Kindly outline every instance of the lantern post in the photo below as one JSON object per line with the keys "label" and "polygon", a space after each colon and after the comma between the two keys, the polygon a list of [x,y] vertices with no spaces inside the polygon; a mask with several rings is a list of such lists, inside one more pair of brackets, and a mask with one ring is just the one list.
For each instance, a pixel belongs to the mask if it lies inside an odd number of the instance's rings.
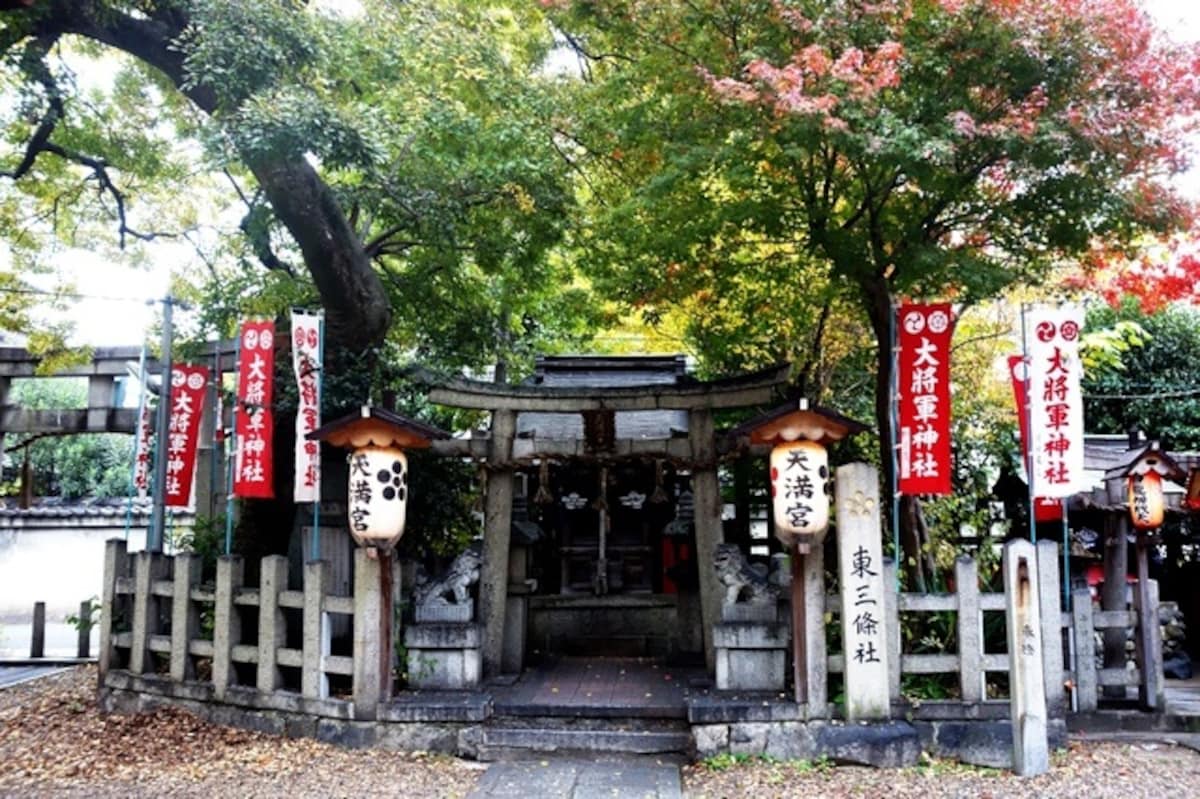
{"label": "lantern post", "polygon": [[1143,676],[1140,686],[1140,702],[1145,709],[1155,710],[1159,703],[1161,686],[1149,687],[1154,670],[1148,667],[1159,657],[1154,645],[1158,637],[1152,634],[1151,625],[1158,629],[1157,608],[1152,606],[1148,569],[1148,548],[1164,518],[1165,503],[1163,489],[1164,478],[1183,485],[1188,475],[1159,445],[1158,441],[1152,441],[1123,465],[1108,471],[1105,478],[1125,477],[1127,485],[1127,513],[1136,534],[1137,610],[1139,616],[1136,648],[1137,660]]}
{"label": "lantern post", "polygon": [[816,549],[819,556],[829,521],[830,501],[833,487],[828,462],[827,445],[868,429],[865,425],[824,408],[809,405],[807,399],[799,398],[733,430],[733,435],[748,435],[751,444],[770,445],[770,486],[776,537],[784,546],[791,562],[791,598],[794,696],[798,705],[809,701],[807,634],[810,621],[806,604],[808,570],[806,560]]}
{"label": "lantern post", "polygon": [[[379,578],[378,653],[379,701],[390,699],[394,633],[393,549],[404,533],[409,489],[409,470],[406,450],[428,448],[434,439],[449,438],[446,432],[387,410],[364,405],[359,411],[330,422],[307,435],[308,440],[323,441],[349,450],[348,514],[349,530],[356,543],[365,550],[368,558],[378,561]],[[366,619],[356,619],[356,623],[368,623]]]}

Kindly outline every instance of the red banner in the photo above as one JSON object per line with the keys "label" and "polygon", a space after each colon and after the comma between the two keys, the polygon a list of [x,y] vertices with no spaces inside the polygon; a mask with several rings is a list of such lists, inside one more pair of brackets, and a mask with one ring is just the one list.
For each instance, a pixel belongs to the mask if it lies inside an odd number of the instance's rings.
{"label": "red banner", "polygon": [[906,304],[899,308],[897,330],[898,363],[897,382],[898,423],[896,440],[899,464],[898,489],[901,494],[926,494],[945,495],[951,493],[951,416],[949,370],[951,337],[953,329],[950,304],[942,303],[929,305]]}
{"label": "red banner", "polygon": [[[1024,356],[1014,355],[1008,357],[1008,363],[1017,411],[1020,433],[1022,458],[1028,470],[1029,434],[1029,418],[1026,381],[1027,369]],[[1060,521],[1062,517],[1062,506],[1059,499],[1038,496],[1034,501],[1035,521],[1040,522]]]}
{"label": "red banner", "polygon": [[273,498],[273,459],[272,455],[273,423],[272,411],[274,360],[274,323],[270,321],[248,321],[243,322],[240,336],[237,400],[235,412],[236,451],[233,493],[235,497],[256,498]]}
{"label": "red banner", "polygon": [[181,365],[173,367],[169,399],[169,417],[165,495],[165,506],[186,507],[191,504],[191,493],[197,448],[199,425],[203,408],[209,372],[208,367]]}

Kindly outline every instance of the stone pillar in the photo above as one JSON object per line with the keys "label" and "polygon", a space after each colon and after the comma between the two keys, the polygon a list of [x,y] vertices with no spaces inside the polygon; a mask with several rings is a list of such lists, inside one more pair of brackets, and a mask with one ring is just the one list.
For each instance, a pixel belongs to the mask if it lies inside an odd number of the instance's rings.
{"label": "stone pillar", "polygon": [[718,544],[723,542],[720,496],[717,474],[716,453],[712,412],[707,408],[695,408],[689,412],[689,439],[696,464],[693,469],[692,482],[695,505],[696,560],[699,565],[699,573],[702,631],[707,669],[712,673],[715,668],[715,653],[713,643],[713,628],[720,620],[720,611],[723,593],[715,570],[711,567]]}
{"label": "stone pillar", "polygon": [[1049,770],[1047,720],[1042,651],[1043,646],[1037,578],[1037,551],[1032,543],[1023,539],[1015,539],[1005,544],[1002,565],[1005,590],[1007,637],[1010,666],[1009,674],[1011,719],[1013,739],[1013,766],[1015,773],[1021,776],[1034,776]]}
{"label": "stone pillar", "polygon": [[[323,607],[323,599],[328,592],[331,579],[331,564],[324,560],[308,561],[304,568],[303,588],[304,594],[303,624],[302,677],[302,695],[313,698],[327,698],[329,694],[328,678],[323,668],[325,656],[330,652],[332,627]],[[357,637],[355,642],[357,655]]]}
{"label": "stone pillar", "polygon": [[286,556],[273,555],[262,558],[259,594],[258,656],[256,682],[259,691],[269,693],[274,691],[283,683],[277,664],[278,649],[286,645],[286,624],[284,614],[279,605],[279,593],[287,588],[288,562]]}
{"label": "stone pillar", "polygon": [[232,647],[241,641],[240,619],[235,604],[236,595],[242,586],[244,574],[244,563],[241,556],[227,555],[218,557],[215,594],[212,672],[215,699],[223,702],[229,686],[235,682],[235,674],[232,659]]}
{"label": "stone pillar", "polygon": [[123,539],[108,539],[105,545],[105,554],[103,584],[101,591],[101,606],[98,663],[98,673],[99,681],[102,687],[106,676],[113,664],[113,651],[114,621],[119,610],[117,601],[116,584],[119,577],[125,576],[127,569],[127,545]]}
{"label": "stone pillar", "polygon": [[485,675],[492,676],[502,673],[505,618],[507,595],[513,488],[513,472],[510,463],[516,427],[516,412],[502,409],[492,413],[490,453],[486,487],[484,535],[479,593],[480,603],[480,621],[483,626],[483,667]]}
{"label": "stone pillar", "polygon": [[372,720],[376,718],[378,704],[385,695],[384,680],[390,680],[390,673],[386,675],[381,672],[382,648],[385,644],[379,640],[382,615],[386,611],[380,589],[381,561],[370,557],[366,548],[355,549],[353,653],[354,664],[353,687],[354,718],[360,720]]}
{"label": "stone pillar", "polygon": [[115,378],[111,375],[91,375],[88,379],[87,402],[87,429],[101,431],[106,428],[108,415],[114,403],[115,395]]}
{"label": "stone pillar", "polygon": [[1061,591],[1059,564],[1061,560],[1058,541],[1043,539],[1037,543],[1039,604],[1043,649],[1043,671],[1047,711],[1050,716],[1062,717],[1066,711],[1063,637]]}
{"label": "stone pillar", "polygon": [[837,468],[836,496],[839,580],[842,605],[841,622],[843,639],[846,713],[848,721],[890,718],[888,651],[885,624],[885,576],[881,547],[882,530],[877,469],[865,463],[853,463]]}
{"label": "stone pillar", "polygon": [[152,593],[153,584],[167,575],[170,565],[170,559],[158,553],[143,551],[135,555],[135,591],[133,607],[132,639],[129,670],[136,674],[146,673],[153,670],[153,662],[149,646],[149,637],[158,632],[158,598]]}
{"label": "stone pillar", "polygon": [[[1101,609],[1105,611],[1125,611],[1128,607],[1126,599],[1126,576],[1128,572],[1128,548],[1127,537],[1130,527],[1128,512],[1123,511],[1106,513],[1104,528],[1104,581],[1101,598]],[[1114,628],[1103,631],[1103,668],[1108,669],[1124,669],[1126,658],[1126,628]],[[1110,504],[1120,504],[1123,508],[1126,501],[1125,490],[1125,478],[1111,478],[1106,481],[1107,498]],[[1124,686],[1105,686],[1101,689],[1104,696],[1110,698],[1125,698]]]}
{"label": "stone pillar", "polygon": [[528,556],[526,546],[517,547],[510,553],[505,621],[505,628],[502,647],[502,672],[509,674],[518,674],[523,670],[525,644],[526,640],[528,595],[530,591],[527,570]]}
{"label": "stone pillar", "polygon": [[196,637],[199,630],[199,615],[195,605],[191,600],[191,589],[200,582],[202,562],[200,556],[190,553],[182,553],[175,556],[174,589],[172,607],[172,615],[170,668],[171,680],[178,682],[194,679],[193,663],[189,651],[191,640]]}

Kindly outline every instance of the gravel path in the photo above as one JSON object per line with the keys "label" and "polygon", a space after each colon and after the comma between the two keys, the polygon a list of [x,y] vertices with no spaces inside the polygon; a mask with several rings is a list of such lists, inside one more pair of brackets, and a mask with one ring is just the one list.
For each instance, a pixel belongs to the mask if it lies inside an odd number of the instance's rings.
{"label": "gravel path", "polygon": [[0,691],[0,796],[5,797],[182,797],[212,799],[223,797],[411,797],[417,799],[465,796],[475,787],[484,765],[441,756],[344,749],[310,740],[290,739],[216,726],[179,711],[165,710],[137,716],[101,715],[95,706],[96,669],[85,667]]}
{"label": "gravel path", "polygon": [[[441,756],[343,749],[309,740],[295,740],[215,726],[182,712],[166,710],[138,716],[101,716],[94,704],[96,670],[86,666],[0,691],[0,797],[163,797],[356,797],[465,797],[479,785],[485,765]],[[687,767],[682,771],[685,796],[767,799],[771,797],[885,797],[889,799],[1076,797],[1083,799],[1166,799],[1200,797],[1200,753],[1166,743],[1073,743],[1068,751],[1055,754],[1050,774],[1023,780],[1008,773],[933,760],[901,771],[726,759]]]}

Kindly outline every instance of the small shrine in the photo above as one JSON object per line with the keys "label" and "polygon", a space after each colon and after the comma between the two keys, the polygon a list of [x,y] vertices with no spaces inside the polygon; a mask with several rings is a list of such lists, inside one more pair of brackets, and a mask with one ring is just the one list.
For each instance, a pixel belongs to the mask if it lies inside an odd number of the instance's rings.
{"label": "small shrine", "polygon": [[720,616],[723,590],[711,565],[723,537],[717,469],[728,440],[717,441],[713,418],[714,411],[770,404],[788,376],[787,364],[722,380],[700,381],[687,373],[684,356],[598,357],[539,357],[534,374],[522,384],[510,385],[418,375],[429,386],[429,400],[442,405],[490,412],[490,425],[485,434],[433,443],[436,453],[479,460],[487,477],[479,600],[485,674],[517,673],[531,653],[643,656],[714,661],[712,631]]}

